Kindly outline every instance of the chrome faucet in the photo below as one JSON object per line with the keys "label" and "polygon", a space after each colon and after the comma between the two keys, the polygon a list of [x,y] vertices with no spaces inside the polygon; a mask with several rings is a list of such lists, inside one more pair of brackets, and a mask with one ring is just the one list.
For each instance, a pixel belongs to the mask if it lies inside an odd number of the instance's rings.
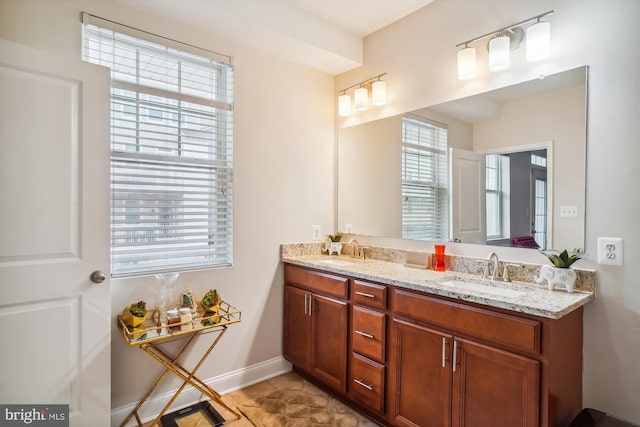
{"label": "chrome faucet", "polygon": [[355,258],[360,257],[360,249],[358,241],[356,239],[352,239],[347,243],[352,246],[353,251],[352,253],[352,257]]}
{"label": "chrome faucet", "polygon": [[488,278],[493,280],[501,278],[500,269],[499,258],[495,252],[491,252],[488,258],[486,266],[483,274],[483,278]]}

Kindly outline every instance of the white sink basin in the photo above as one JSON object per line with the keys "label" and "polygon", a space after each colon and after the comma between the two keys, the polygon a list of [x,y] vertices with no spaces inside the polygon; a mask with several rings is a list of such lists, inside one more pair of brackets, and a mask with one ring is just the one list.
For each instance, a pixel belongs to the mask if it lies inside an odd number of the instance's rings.
{"label": "white sink basin", "polygon": [[439,285],[452,287],[465,290],[480,292],[488,294],[512,298],[520,297],[526,294],[526,292],[498,287],[488,285],[474,282],[468,282],[454,279],[452,280],[438,282]]}
{"label": "white sink basin", "polygon": [[320,260],[316,262],[320,263],[335,266],[349,266],[355,264],[355,262],[339,259],[327,259],[325,260]]}

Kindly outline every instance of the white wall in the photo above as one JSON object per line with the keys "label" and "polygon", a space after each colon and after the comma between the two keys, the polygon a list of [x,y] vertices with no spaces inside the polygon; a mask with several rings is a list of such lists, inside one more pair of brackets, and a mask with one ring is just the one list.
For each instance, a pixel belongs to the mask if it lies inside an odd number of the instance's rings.
{"label": "white wall", "polygon": [[[640,3],[636,0],[493,0],[471,1],[439,0],[365,39],[365,66],[336,77],[336,87],[341,88],[386,71],[389,104],[381,109],[373,109],[340,121],[339,127],[384,117],[526,80],[583,65],[589,65],[589,80],[586,212],[586,250],[592,263],[596,260],[597,236],[623,237],[625,254],[623,267],[597,266],[598,276],[597,298],[585,307],[583,403],[585,407],[594,407],[640,423],[640,284],[636,262],[640,257],[640,200],[638,189],[640,170],[636,165],[640,156],[639,92],[640,84]],[[478,79],[465,82],[457,81],[455,44],[537,15],[552,9],[552,56],[540,63],[528,64],[524,61],[522,49],[515,53],[509,70],[491,76],[481,65]],[[533,251],[500,249],[499,255],[504,259],[546,261]],[[448,245],[448,252],[486,257],[486,249],[479,246]],[[384,242],[423,250],[425,244],[397,241]],[[486,50],[478,45],[479,63],[486,65]]]}
{"label": "white wall", "polygon": [[[204,380],[281,356],[282,270],[279,264],[279,243],[311,240],[311,224],[320,224],[325,234],[333,230],[333,165],[334,154],[333,77],[311,70],[140,12],[128,10],[112,1],[74,0],[1,0],[0,5],[0,37],[64,55],[81,56],[81,37],[80,12],[84,11],[198,46],[233,56],[235,67],[234,159],[234,267],[186,273],[179,278],[178,288],[192,288],[197,298],[210,288],[217,288],[226,300],[242,310],[242,322],[231,327],[199,374]],[[160,373],[159,365],[139,349],[127,347],[114,327],[112,338],[112,407],[116,408],[137,401]],[[158,287],[153,276],[140,278],[111,280],[113,317],[130,303],[142,299],[152,302]],[[167,382],[168,388],[177,388],[177,381]],[[197,345],[203,347],[205,339]]]}

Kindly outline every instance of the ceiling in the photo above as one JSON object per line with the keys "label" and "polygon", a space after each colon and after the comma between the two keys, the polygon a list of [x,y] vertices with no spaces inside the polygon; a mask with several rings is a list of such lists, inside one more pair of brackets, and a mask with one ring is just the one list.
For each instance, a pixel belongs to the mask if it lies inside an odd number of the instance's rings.
{"label": "ceiling", "polygon": [[332,74],[337,74],[362,65],[362,43],[364,37],[422,8],[435,0],[179,0],[114,0],[130,7],[187,24],[191,27],[211,33],[234,42],[267,52],[306,66]]}

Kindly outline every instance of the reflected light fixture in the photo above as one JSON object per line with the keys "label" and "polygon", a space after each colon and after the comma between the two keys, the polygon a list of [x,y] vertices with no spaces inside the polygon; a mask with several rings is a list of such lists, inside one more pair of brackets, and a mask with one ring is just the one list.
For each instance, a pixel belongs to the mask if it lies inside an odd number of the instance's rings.
{"label": "reflected light fixture", "polygon": [[456,45],[460,49],[457,54],[458,64],[458,80],[466,80],[476,77],[476,51],[470,44],[483,39],[491,37],[488,44],[489,54],[489,71],[501,71],[510,67],[510,51],[518,48],[525,39],[525,32],[522,27],[534,21],[536,22],[526,29],[526,57],[529,62],[536,61],[546,58],[550,51],[550,23],[541,21],[541,19],[555,12],[551,10],[507,27],[494,31]]}
{"label": "reflected light fixture", "polygon": [[[387,101],[386,82],[381,80],[387,73],[381,74],[340,90],[338,98],[338,112],[339,116],[344,117],[351,115],[353,110],[358,111],[363,111],[368,109],[369,105],[369,90],[371,90],[371,104],[375,106],[385,105]],[[352,109],[351,97],[347,92],[354,88],[354,103]]]}

